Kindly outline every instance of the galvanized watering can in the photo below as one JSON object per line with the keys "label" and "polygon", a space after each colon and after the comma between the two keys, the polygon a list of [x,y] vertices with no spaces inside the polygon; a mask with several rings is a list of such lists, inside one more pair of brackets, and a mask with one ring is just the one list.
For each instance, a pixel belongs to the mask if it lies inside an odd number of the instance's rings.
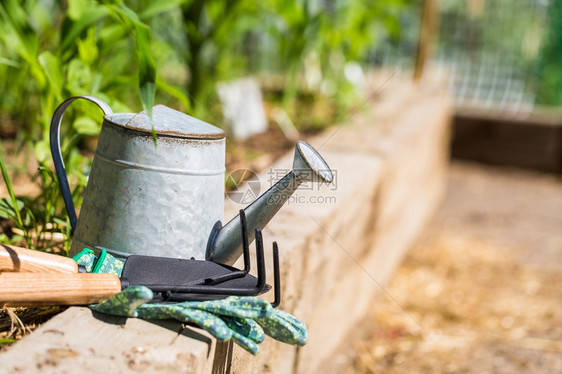
{"label": "galvanized watering can", "polygon": [[[152,121],[145,113],[114,113],[106,103],[92,96],[78,96],[67,99],[56,110],[51,121],[50,138],[52,156],[74,235],[70,254],[77,253],[86,247],[96,250],[104,249],[120,258],[135,254],[179,258],[207,259],[226,264],[233,264],[242,253],[240,222],[238,215],[222,228],[224,208],[225,134],[221,129],[182,113],[161,105],[153,107]],[[60,150],[60,126],[64,112],[71,103],[80,98],[93,102],[104,112],[104,118],[79,218],[76,214]],[[320,155],[307,143],[299,142],[296,146],[293,170],[245,209],[250,242],[255,229],[264,227],[303,181],[324,181],[330,183],[333,179],[330,169]],[[153,136],[153,128],[157,135],[155,147]]]}

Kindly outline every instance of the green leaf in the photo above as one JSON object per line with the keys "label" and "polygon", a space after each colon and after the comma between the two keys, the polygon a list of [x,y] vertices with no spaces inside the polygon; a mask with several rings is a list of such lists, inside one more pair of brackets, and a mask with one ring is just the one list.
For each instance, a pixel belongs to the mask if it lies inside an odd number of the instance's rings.
{"label": "green leaf", "polygon": [[59,97],[62,93],[64,81],[62,71],[62,64],[56,56],[49,51],[45,51],[39,55],[39,61],[48,80],[54,90]]}
{"label": "green leaf", "polygon": [[98,135],[101,127],[99,123],[92,119],[93,118],[83,116],[76,119],[73,124],[74,129],[80,134],[85,135]]}
{"label": "green leaf", "polygon": [[1,65],[5,65],[13,67],[18,68],[22,65],[16,61],[8,59],[9,58],[0,57],[0,63]]}
{"label": "green leaf", "polygon": [[149,3],[139,15],[140,19],[147,19],[155,16],[161,13],[169,11],[177,7],[186,1],[184,0],[161,0],[155,1]]}
{"label": "green leaf", "polygon": [[68,6],[66,14],[73,20],[77,20],[90,10],[90,7],[96,4],[90,0],[68,0]]}
{"label": "green leaf", "polygon": [[51,153],[49,143],[47,140],[40,140],[34,144],[34,152],[37,159],[39,163],[42,163],[49,162],[51,158]]}
{"label": "green leaf", "polygon": [[8,237],[6,234],[2,233],[0,233],[0,243],[8,244],[12,244],[14,243],[13,238]]}
{"label": "green leaf", "polygon": [[80,60],[78,59],[72,59],[68,65],[67,76],[67,87],[71,92],[72,94],[77,95],[82,94],[90,89],[90,84],[92,79],[90,67]]}
{"label": "green leaf", "polygon": [[185,110],[189,112],[191,109],[191,105],[189,99],[182,89],[180,89],[174,86],[169,84],[163,80],[156,78],[156,86],[160,89],[169,94],[178,100],[183,105]]}
{"label": "green leaf", "polygon": [[52,221],[61,227],[67,228],[65,227],[69,226],[69,222],[68,222],[65,220],[55,217],[52,219],[54,220]]}
{"label": "green leaf", "polygon": [[84,29],[85,29],[109,14],[109,9],[102,6],[93,6],[88,9],[88,11],[81,15],[81,17],[74,22],[70,17],[65,20],[65,26],[62,31],[63,34],[60,46],[61,51],[64,53],[70,46],[74,44]]}
{"label": "green leaf", "polygon": [[156,74],[156,66],[150,51],[150,42],[151,36],[150,29],[145,25],[135,24],[136,40],[136,51],[139,58],[139,87],[143,106],[149,118],[152,118],[152,107],[154,102]]}
{"label": "green leaf", "polygon": [[100,42],[100,48],[103,50],[108,50],[117,43],[121,42],[125,39],[128,39],[128,35],[126,35],[126,31],[121,24],[109,24],[103,26],[99,31],[98,37]]}
{"label": "green leaf", "polygon": [[3,31],[0,35],[3,39],[5,43],[17,51],[19,55],[31,65],[36,64],[36,57],[39,45],[38,36],[28,32],[29,26],[26,19],[26,12],[16,0],[7,0],[4,2],[0,3],[0,16],[3,20],[2,29]]}
{"label": "green leaf", "polygon": [[[12,207],[18,207],[18,201],[16,198],[12,184],[8,172],[7,168],[1,156],[0,157],[0,169],[7,189],[12,203]],[[20,213],[19,209],[13,209],[16,217],[16,222],[21,229],[23,226],[23,222]]]}
{"label": "green leaf", "polygon": [[[135,49],[136,53],[139,59],[139,86],[141,99],[144,109],[149,117],[152,118],[152,107],[154,102],[156,74],[156,65],[152,57],[152,54],[150,49],[151,31],[149,27],[140,21],[136,13],[119,1],[117,5],[107,5],[126,25],[134,27]],[[153,130],[153,137],[155,135]]]}
{"label": "green leaf", "polygon": [[[0,217],[7,219],[17,219],[17,216],[16,209],[14,209],[14,205],[12,200],[11,199],[3,198],[4,199],[0,199]],[[22,200],[16,199],[16,202],[17,210],[20,211],[24,208],[24,204]]]}
{"label": "green leaf", "polygon": [[95,61],[98,56],[98,50],[96,42],[95,29],[93,26],[92,28],[88,29],[86,38],[78,40],[76,44],[77,44],[79,54],[81,59],[87,63],[91,64]]}

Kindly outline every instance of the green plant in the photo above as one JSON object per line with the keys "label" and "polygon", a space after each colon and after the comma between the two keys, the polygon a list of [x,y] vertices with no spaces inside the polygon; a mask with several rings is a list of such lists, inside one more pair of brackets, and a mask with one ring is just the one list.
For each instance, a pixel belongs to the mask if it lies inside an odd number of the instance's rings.
{"label": "green plant", "polygon": [[545,41],[540,54],[541,59],[538,73],[537,98],[538,103],[544,105],[562,107],[562,3],[554,1],[550,6],[548,27],[546,31]]}
{"label": "green plant", "polygon": [[[405,4],[406,0],[394,0],[384,3],[373,0],[361,2],[335,1],[328,4],[315,0],[292,1],[266,0],[258,3],[246,0],[213,1],[193,0],[180,1],[181,24],[177,30],[174,23],[170,24],[175,36],[167,36],[167,42],[175,46],[179,59],[185,63],[187,70],[186,89],[189,94],[193,113],[200,117],[210,117],[207,108],[212,107],[217,82],[260,73],[268,79],[274,74],[282,77],[282,95],[280,103],[291,115],[295,115],[295,103],[302,88],[318,92],[319,96],[328,96],[337,103],[342,103],[340,110],[344,111],[353,100],[354,88],[342,73],[347,62],[363,63],[381,35],[399,33],[398,12]],[[317,68],[321,81],[308,86],[304,85],[306,72]],[[180,29],[184,31],[181,37],[176,37]]]}
{"label": "green plant", "polygon": [[16,198],[15,194],[7,168],[1,156],[0,158],[0,170],[9,194],[10,199],[4,199],[0,200],[0,218],[9,219],[13,220],[16,223],[17,227],[23,230],[26,242],[28,246],[31,246],[31,238],[28,234],[28,230],[22,218],[21,211],[23,207],[23,203]]}
{"label": "green plant", "polygon": [[[283,105],[301,129],[319,129],[334,122],[332,113],[343,113],[354,99],[354,87],[344,76],[343,69],[348,62],[363,63],[380,30],[395,27],[396,8],[406,0],[393,0],[387,4],[371,0],[359,3],[340,0],[327,3],[316,0],[292,2],[269,0],[258,2],[247,0],[164,0],[160,1],[134,0],[69,0],[65,2],[47,2],[36,0],[5,0],[0,5],[0,86],[3,98],[0,102],[0,133],[4,124],[17,125],[16,142],[19,150],[32,149],[32,156],[38,160],[39,168],[33,179],[41,187],[41,194],[33,198],[11,198],[3,201],[3,214],[13,220],[30,247],[43,247],[41,230],[48,231],[51,223],[68,237],[69,228],[56,179],[51,170],[48,134],[51,117],[57,105],[67,97],[86,94],[99,96],[117,112],[135,112],[139,98],[148,113],[155,100],[215,123],[220,112],[215,95],[216,83],[251,74],[266,80],[281,76],[280,96],[273,95],[275,106]],[[83,139],[99,134],[99,112],[90,110],[89,103],[76,102],[68,111],[62,131],[63,157],[77,206],[86,184],[91,157]],[[307,78],[311,70],[320,77],[314,82]],[[9,165],[11,173],[20,168]],[[4,164],[5,179],[9,177]],[[138,91],[130,89],[137,84]]]}
{"label": "green plant", "polygon": [[207,109],[210,99],[214,96],[216,81],[231,79],[244,73],[246,68],[247,58],[241,54],[238,48],[243,41],[245,36],[258,21],[259,8],[255,2],[247,0],[207,1],[199,0],[183,1],[181,5],[182,28],[184,33],[183,44],[179,49],[181,51],[180,57],[185,63],[190,76],[185,86],[190,97],[192,107],[196,116],[208,117]]}
{"label": "green plant", "polygon": [[[7,0],[0,5],[0,50],[4,56],[0,62],[0,72],[8,79],[2,80],[2,89],[7,99],[0,104],[13,117],[6,120],[16,120],[22,124],[18,132],[19,147],[31,146],[40,166],[34,179],[41,185],[42,194],[34,199],[10,199],[10,204],[4,204],[4,214],[15,220],[17,227],[22,230],[28,247],[42,246],[43,231],[54,223],[66,234],[70,231],[64,215],[56,179],[50,168],[49,130],[51,117],[56,107],[66,97],[87,94],[93,94],[105,100],[116,110],[129,111],[127,102],[133,101],[136,97],[131,94],[130,86],[138,79],[140,98],[147,112],[151,113],[156,81],[156,66],[152,58],[150,47],[151,30],[121,0],[101,3],[85,0],[69,0],[67,10],[54,5],[30,0],[24,1]],[[90,161],[76,146],[84,136],[96,135],[99,131],[99,119],[76,113],[85,113],[84,104],[77,104],[74,113],[70,113],[73,126],[66,128],[61,137],[66,140],[63,152],[67,173],[75,185],[74,194],[79,197],[86,184],[86,176]],[[2,162],[3,176],[8,189],[13,193],[6,167]],[[133,76],[129,67],[138,63],[138,77]],[[31,234],[30,230],[42,231]]]}

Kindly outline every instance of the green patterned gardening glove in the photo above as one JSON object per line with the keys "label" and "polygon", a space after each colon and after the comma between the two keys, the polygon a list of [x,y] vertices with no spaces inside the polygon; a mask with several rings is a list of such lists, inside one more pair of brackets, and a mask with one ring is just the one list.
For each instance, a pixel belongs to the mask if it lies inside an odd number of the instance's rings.
{"label": "green patterned gardening glove", "polygon": [[200,302],[187,302],[181,303],[187,308],[212,313],[222,319],[233,331],[232,339],[238,344],[248,351],[254,351],[254,345],[262,342],[265,338],[265,334],[261,326],[252,319],[254,318],[265,317],[272,313],[273,309],[270,303],[260,298],[254,297],[240,297],[232,296],[225,299]]}
{"label": "green patterned gardening glove", "polygon": [[[107,314],[148,319],[171,319],[186,323],[194,323],[207,331],[219,340],[226,340],[231,339],[248,351],[256,355],[259,350],[258,345],[264,340],[266,334],[281,342],[299,346],[306,344],[308,337],[306,326],[293,316],[285,312],[273,309],[270,303],[260,298],[254,297],[240,297],[232,296],[225,299],[200,302],[182,302],[174,304],[165,304],[149,303],[153,297],[152,291],[145,286],[129,286],[127,289],[100,304],[90,306],[93,310]],[[85,266],[88,271],[97,272],[108,272],[120,276],[123,266],[123,262],[108,254],[103,249],[96,260],[93,250],[86,249],[73,258],[77,263]]]}
{"label": "green patterned gardening glove", "polygon": [[153,294],[151,290],[143,286],[130,286],[122,292],[99,304],[90,306],[92,310],[106,314],[157,320],[174,320],[184,323],[193,323],[207,331],[218,340],[223,341],[232,339],[243,348],[253,354],[257,354],[259,350],[258,344],[264,340],[265,335],[261,327],[253,320],[242,317],[229,317],[217,315],[201,309],[189,308],[189,302],[172,304],[148,303],[152,298]]}
{"label": "green patterned gardening glove", "polygon": [[272,313],[268,314],[267,316],[255,318],[255,320],[263,329],[267,335],[281,342],[297,346],[304,346],[308,341],[308,332],[305,324],[290,314],[278,309],[273,309]]}
{"label": "green patterned gardening glove", "polygon": [[202,311],[192,310],[173,304],[149,304],[153,297],[152,291],[148,288],[144,286],[131,286],[107,300],[99,304],[90,306],[91,309],[101,313],[120,316],[160,320],[165,319],[176,320],[185,323],[194,323],[200,326],[212,335],[219,340],[229,340],[232,336],[232,332],[226,323],[210,313]]}
{"label": "green patterned gardening glove", "polygon": [[109,254],[106,250],[102,249],[98,257],[96,257],[94,251],[88,248],[86,248],[72,258],[78,265],[82,265],[86,268],[87,272],[96,273],[110,273],[121,277],[122,272],[124,265],[123,261],[116,258]]}
{"label": "green patterned gardening glove", "polygon": [[302,346],[306,344],[308,340],[308,332],[305,324],[290,314],[281,310],[274,309],[269,302],[263,299],[255,297],[241,297],[231,296],[226,299],[202,302],[190,302],[186,303],[189,307],[206,311],[225,316],[250,318],[263,328],[265,334],[277,340],[291,345]]}

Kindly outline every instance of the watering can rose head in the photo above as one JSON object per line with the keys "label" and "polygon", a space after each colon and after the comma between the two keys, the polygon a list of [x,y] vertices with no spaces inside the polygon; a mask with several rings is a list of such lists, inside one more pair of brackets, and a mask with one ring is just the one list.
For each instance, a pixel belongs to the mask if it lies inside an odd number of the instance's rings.
{"label": "watering can rose head", "polygon": [[[221,129],[190,116],[161,105],[154,106],[152,120],[144,113],[113,113],[107,104],[97,98],[89,96],[70,97],[58,107],[52,118],[50,138],[53,159],[74,234],[71,254],[79,253],[85,246],[97,250],[104,249],[119,257],[138,254],[182,258],[208,259],[231,265],[242,254],[242,244],[238,217],[234,218],[223,227],[225,154],[225,133]],[[60,152],[60,127],[64,111],[77,98],[86,99],[98,105],[104,113],[103,122],[79,218],[77,219]],[[263,228],[298,187],[304,181],[333,181],[332,173],[322,157],[306,142],[297,142],[293,170],[245,209],[249,232],[253,233],[255,228]],[[273,195],[285,197],[271,204]],[[157,134],[156,147],[153,140],[153,131]]]}

